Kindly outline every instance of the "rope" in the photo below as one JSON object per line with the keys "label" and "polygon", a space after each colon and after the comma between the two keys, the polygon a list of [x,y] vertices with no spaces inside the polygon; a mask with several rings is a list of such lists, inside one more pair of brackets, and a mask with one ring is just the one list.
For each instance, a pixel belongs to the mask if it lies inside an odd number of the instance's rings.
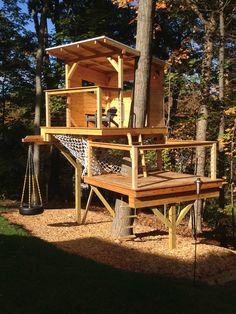
{"label": "rope", "polygon": [[30,145],[28,149],[28,155],[26,169],[24,179],[23,188],[21,198],[20,206],[22,207],[24,206],[24,202],[27,186],[27,179],[28,181],[28,199],[26,202],[26,204],[28,200],[28,204],[27,204],[29,209],[33,206],[35,206],[37,202],[37,193],[40,203],[41,207],[42,205],[42,198],[40,189],[37,175],[35,173],[35,168],[33,159],[32,146]]}

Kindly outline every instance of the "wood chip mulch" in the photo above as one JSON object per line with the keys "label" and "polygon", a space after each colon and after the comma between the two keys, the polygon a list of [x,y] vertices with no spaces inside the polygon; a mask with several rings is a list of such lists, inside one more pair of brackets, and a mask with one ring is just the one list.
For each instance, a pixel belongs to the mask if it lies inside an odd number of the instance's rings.
{"label": "wood chip mulch", "polygon": [[[86,223],[85,225],[78,225],[75,221],[75,209],[47,209],[42,215],[32,216],[22,216],[15,210],[1,214],[5,217],[12,223],[23,226],[27,230],[33,235],[47,241],[52,243],[59,248],[116,268],[134,272],[154,273],[179,278],[193,279],[194,249],[194,240],[190,237],[177,236],[177,249],[173,250],[168,250],[168,234],[155,228],[138,223],[136,223],[135,230],[137,241],[118,241],[111,238],[111,228],[112,218],[102,211],[89,211]],[[229,249],[202,243],[200,238],[197,245],[197,260],[196,279],[209,284],[223,284],[227,282],[236,280],[236,252]]]}

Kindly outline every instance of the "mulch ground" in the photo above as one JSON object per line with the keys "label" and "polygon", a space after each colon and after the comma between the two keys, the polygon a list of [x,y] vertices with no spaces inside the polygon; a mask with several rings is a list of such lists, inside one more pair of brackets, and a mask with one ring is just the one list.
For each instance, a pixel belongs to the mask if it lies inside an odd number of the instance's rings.
{"label": "mulch ground", "polygon": [[[33,235],[51,243],[61,249],[93,260],[97,262],[106,264],[116,268],[134,272],[154,273],[179,278],[193,279],[194,252],[195,250],[194,241],[191,237],[180,235],[177,236],[177,249],[173,250],[168,250],[168,235],[162,227],[161,231],[154,216],[148,215],[146,219],[144,214],[140,214],[135,226],[136,241],[118,241],[111,238],[111,229],[112,219],[104,210],[97,210],[89,211],[86,223],[85,225],[78,225],[75,221],[75,213],[74,209],[47,209],[42,215],[32,216],[21,216],[16,209],[2,214],[5,217],[12,223],[23,226],[27,230]],[[197,245],[197,258],[196,279],[209,284],[223,284],[227,282],[236,280],[236,252],[232,250],[214,245],[205,244],[205,239],[199,238]],[[145,219],[149,221],[145,224]]]}

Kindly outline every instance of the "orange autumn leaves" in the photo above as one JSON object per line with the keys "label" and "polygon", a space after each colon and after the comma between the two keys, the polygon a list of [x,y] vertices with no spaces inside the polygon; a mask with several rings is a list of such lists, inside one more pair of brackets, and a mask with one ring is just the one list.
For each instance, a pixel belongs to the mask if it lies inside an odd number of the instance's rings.
{"label": "orange autumn leaves", "polygon": [[[128,6],[129,5],[133,5],[131,6],[135,7],[137,6],[139,1],[127,0],[113,0],[113,3],[118,5],[119,7],[123,7],[123,8]],[[167,7],[167,1],[159,0],[156,3],[156,7],[157,11],[159,9],[166,9]]]}

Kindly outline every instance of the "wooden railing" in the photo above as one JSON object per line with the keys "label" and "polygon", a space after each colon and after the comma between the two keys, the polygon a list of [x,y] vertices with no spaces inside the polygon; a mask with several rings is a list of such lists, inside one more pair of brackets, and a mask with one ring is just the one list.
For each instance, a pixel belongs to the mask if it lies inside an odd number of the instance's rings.
{"label": "wooden railing", "polygon": [[[51,127],[51,110],[50,97],[53,96],[69,96],[76,93],[82,93],[95,92],[97,96],[97,108],[96,106],[97,115],[96,113],[97,119],[97,128],[101,128],[102,126],[102,96],[105,91],[115,91],[118,93],[119,105],[118,111],[119,121],[119,127],[123,127],[124,116],[124,112],[122,94],[122,90],[119,88],[112,87],[94,86],[90,86],[88,87],[84,87],[68,88],[62,89],[46,90],[45,92],[45,96],[46,118],[46,127]],[[68,115],[69,117],[68,109],[67,107],[66,117],[67,116],[66,120],[68,121]],[[68,126],[70,125],[65,125]]]}
{"label": "wooden railing", "polygon": [[99,142],[88,141],[88,177],[92,176],[92,164],[93,148],[99,148],[119,150],[125,151],[129,151],[130,153],[132,169],[132,189],[138,189],[138,158],[140,151],[154,150],[173,149],[186,148],[209,147],[211,151],[210,175],[211,179],[216,179],[216,173],[217,151],[217,143],[214,141],[195,141],[193,140],[189,141],[185,140],[173,141],[169,140],[164,144],[137,145],[131,145],[111,143]]}

